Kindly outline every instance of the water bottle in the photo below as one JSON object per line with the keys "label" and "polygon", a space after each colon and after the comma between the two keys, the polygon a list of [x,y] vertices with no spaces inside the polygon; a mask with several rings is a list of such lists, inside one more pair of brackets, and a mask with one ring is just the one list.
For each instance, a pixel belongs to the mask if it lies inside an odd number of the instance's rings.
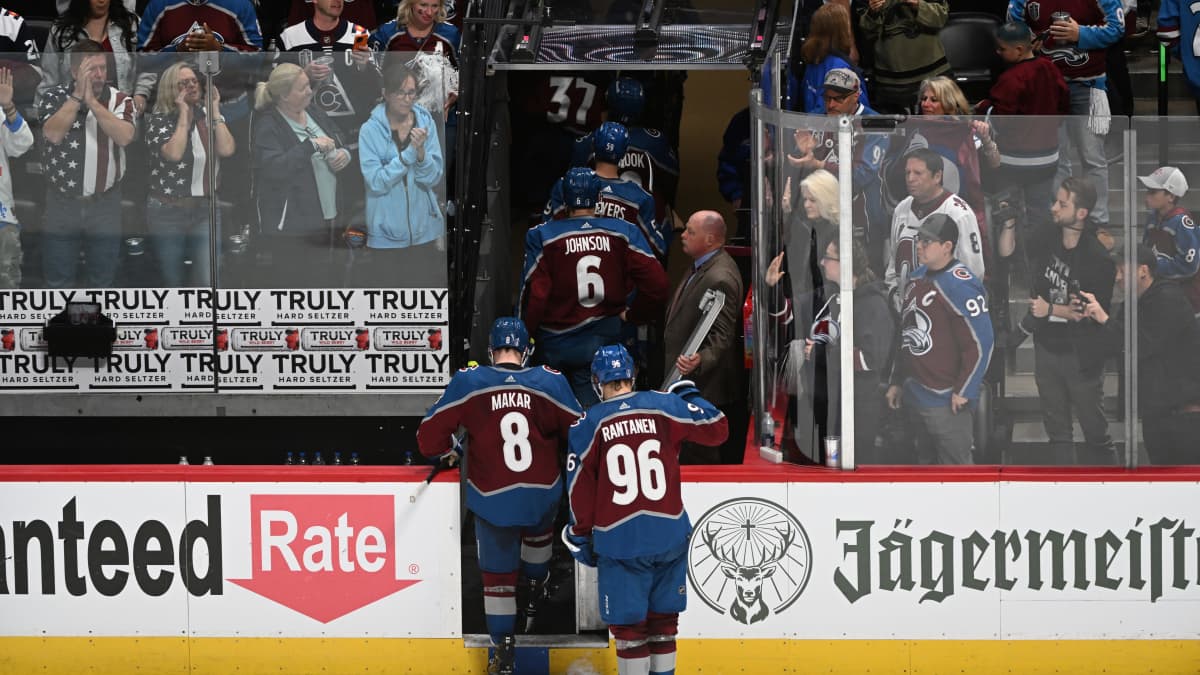
{"label": "water bottle", "polygon": [[338,466],[343,464],[340,451],[335,451],[333,458],[333,465]]}
{"label": "water bottle", "polygon": [[313,454],[315,454],[314,459],[312,463],[314,465],[325,465],[322,454],[319,450]]}
{"label": "water bottle", "polygon": [[214,463],[211,456],[205,456],[202,463],[203,465],[210,466],[214,465]]}
{"label": "water bottle", "polygon": [[189,463],[188,459],[186,455],[181,455],[183,456],[180,456],[178,464],[181,465],[189,465]]}
{"label": "water bottle", "polygon": [[298,465],[307,465],[308,463],[307,457],[305,451],[301,451],[299,454],[299,458]]}
{"label": "water bottle", "polygon": [[360,461],[358,453],[354,450],[351,454],[350,463],[351,465],[356,466],[360,465]]}
{"label": "water bottle", "polygon": [[272,53],[278,53],[280,50],[276,39],[272,38],[268,43],[266,51]]}
{"label": "water bottle", "polygon": [[405,452],[403,464],[406,465],[412,465],[415,463],[412,451],[407,449]]}
{"label": "water bottle", "polygon": [[287,451],[284,463],[286,465],[294,465],[295,463],[294,455],[292,451]]}

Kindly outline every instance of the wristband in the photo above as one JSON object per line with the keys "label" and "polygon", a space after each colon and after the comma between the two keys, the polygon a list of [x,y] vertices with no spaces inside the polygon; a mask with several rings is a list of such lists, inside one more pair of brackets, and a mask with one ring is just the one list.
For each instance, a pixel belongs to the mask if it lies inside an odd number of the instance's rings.
{"label": "wristband", "polygon": [[84,103],[83,99],[73,94],[68,94],[68,98],[82,105]]}

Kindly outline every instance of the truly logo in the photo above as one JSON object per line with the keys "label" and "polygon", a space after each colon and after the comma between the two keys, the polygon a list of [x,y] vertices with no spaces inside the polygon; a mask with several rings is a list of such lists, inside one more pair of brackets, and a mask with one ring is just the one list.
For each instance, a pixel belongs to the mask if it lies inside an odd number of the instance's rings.
{"label": "truly logo", "polygon": [[252,570],[250,579],[229,579],[234,583],[323,623],[328,623],[417,583],[418,579],[402,580],[396,578],[395,499],[389,495],[250,495]]}

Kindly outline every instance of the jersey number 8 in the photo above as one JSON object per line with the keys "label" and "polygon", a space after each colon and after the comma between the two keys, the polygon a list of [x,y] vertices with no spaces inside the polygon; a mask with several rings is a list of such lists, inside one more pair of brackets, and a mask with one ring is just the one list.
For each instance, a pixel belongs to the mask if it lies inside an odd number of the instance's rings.
{"label": "jersey number 8", "polygon": [[504,415],[500,422],[500,432],[503,443],[502,448],[503,457],[505,464],[509,470],[515,473],[520,473],[530,468],[533,458],[532,448],[529,439],[529,425],[526,416],[520,412],[513,411]]}
{"label": "jersey number 8", "polygon": [[631,504],[641,495],[651,501],[659,501],[666,495],[666,481],[664,464],[658,457],[661,445],[658,439],[648,439],[639,444],[636,453],[636,462],[634,450],[630,446],[623,444],[617,444],[610,447],[607,453],[607,471],[610,482],[621,491],[613,493],[613,502],[620,506]]}

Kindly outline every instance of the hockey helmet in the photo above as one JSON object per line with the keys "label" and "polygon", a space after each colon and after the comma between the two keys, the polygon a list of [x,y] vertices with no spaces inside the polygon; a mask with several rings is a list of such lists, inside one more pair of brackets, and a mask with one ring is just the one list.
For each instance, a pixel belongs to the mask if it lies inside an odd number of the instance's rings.
{"label": "hockey helmet", "polygon": [[608,118],[626,125],[633,124],[640,118],[645,106],[645,97],[643,85],[637,80],[625,77],[615,79],[610,85],[606,95]]}
{"label": "hockey helmet", "polygon": [[529,335],[525,324],[518,318],[509,316],[497,318],[494,322],[489,335],[489,357],[495,349],[506,348],[517,350],[522,354],[522,363],[526,362],[531,352]]}
{"label": "hockey helmet", "polygon": [[598,178],[591,169],[578,167],[568,170],[563,179],[563,201],[569,209],[582,208],[591,208],[595,206],[601,186]]}
{"label": "hockey helmet", "polygon": [[594,132],[593,141],[593,153],[596,160],[613,164],[618,164],[625,153],[628,146],[629,138],[628,132],[625,126],[618,122],[605,122]]}
{"label": "hockey helmet", "polygon": [[599,397],[603,400],[601,393],[601,385],[614,381],[627,380],[633,380],[635,367],[633,359],[623,345],[617,344],[603,346],[597,350],[593,358],[591,369],[593,387]]}

